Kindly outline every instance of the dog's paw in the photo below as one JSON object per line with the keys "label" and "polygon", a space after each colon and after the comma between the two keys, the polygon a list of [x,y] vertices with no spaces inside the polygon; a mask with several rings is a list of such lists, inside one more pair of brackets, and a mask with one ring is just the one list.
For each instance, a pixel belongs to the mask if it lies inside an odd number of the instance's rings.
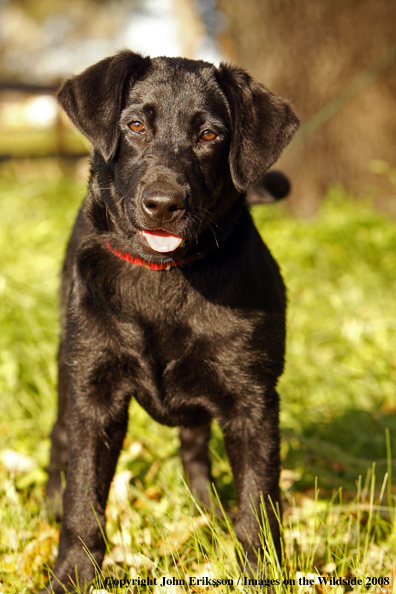
{"label": "dog's paw", "polygon": [[[95,569],[93,561],[88,556],[86,552],[82,548],[76,551],[72,549],[68,551],[66,555],[62,558],[58,558],[57,562],[48,582],[39,594],[63,594],[76,592],[78,587],[80,592],[88,592],[90,584],[95,580]],[[100,566],[103,555],[99,558],[95,560]],[[92,558],[95,559],[95,554]]]}

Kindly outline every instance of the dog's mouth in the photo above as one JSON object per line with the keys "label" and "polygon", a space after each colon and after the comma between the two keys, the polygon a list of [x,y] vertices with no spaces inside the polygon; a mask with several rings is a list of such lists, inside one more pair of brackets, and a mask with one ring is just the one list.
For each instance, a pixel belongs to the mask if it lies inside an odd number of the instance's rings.
{"label": "dog's mouth", "polygon": [[138,235],[138,240],[143,246],[151,248],[154,252],[165,253],[173,252],[183,244],[183,238],[179,236],[160,229],[156,229],[151,231],[145,230],[139,230]]}

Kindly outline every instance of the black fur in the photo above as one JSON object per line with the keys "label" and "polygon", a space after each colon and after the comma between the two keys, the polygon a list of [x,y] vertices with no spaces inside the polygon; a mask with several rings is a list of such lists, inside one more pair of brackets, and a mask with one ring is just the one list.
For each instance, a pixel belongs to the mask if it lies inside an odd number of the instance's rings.
{"label": "black fur", "polygon": [[[92,168],[87,197],[77,219],[64,263],[62,290],[62,332],[59,353],[59,415],[53,430],[48,493],[54,500],[61,489],[61,470],[67,468],[67,483],[63,498],[64,517],[60,536],[59,553],[51,586],[56,593],[64,591],[57,580],[68,586],[77,566],[80,585],[93,579],[94,567],[80,545],[82,540],[100,566],[105,548],[93,507],[104,529],[106,500],[126,430],[131,394],[160,423],[181,427],[181,456],[192,489],[203,503],[209,504],[208,485],[211,479],[207,450],[211,419],[217,419],[224,433],[226,447],[234,475],[239,509],[236,521],[237,535],[254,564],[252,547],[259,547],[258,527],[251,510],[251,498],[258,507],[261,492],[266,501],[275,544],[280,552],[279,528],[267,498],[279,504],[279,445],[277,380],[283,369],[285,337],[285,291],[278,267],[255,228],[247,208],[246,193],[250,185],[279,157],[297,129],[298,121],[289,105],[254,81],[243,70],[222,64],[218,69],[205,62],[168,58],[148,59],[126,51],[102,61],[62,85],[58,99],[75,125],[93,142]],[[161,253],[147,246],[137,231],[160,229],[185,239],[175,251]],[[148,262],[169,265],[177,259],[182,263],[168,270],[154,271],[119,258],[106,244],[117,250]],[[130,130],[131,122],[142,122],[145,134]],[[215,132],[215,138],[207,141],[201,136],[206,129]]]}

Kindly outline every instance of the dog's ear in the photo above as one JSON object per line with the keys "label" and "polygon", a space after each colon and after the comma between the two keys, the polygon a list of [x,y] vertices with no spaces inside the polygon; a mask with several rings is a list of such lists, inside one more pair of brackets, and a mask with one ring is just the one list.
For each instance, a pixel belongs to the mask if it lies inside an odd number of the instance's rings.
{"label": "dog's ear", "polygon": [[246,192],[259,175],[264,173],[279,157],[294,135],[299,125],[299,120],[288,103],[284,100],[274,95],[261,85],[253,80],[244,70],[221,63],[217,71],[218,81],[229,103],[231,114],[231,138],[229,160],[232,179],[235,186],[240,192]]}
{"label": "dog's ear", "polygon": [[58,93],[58,100],[75,126],[88,138],[107,161],[112,159],[116,151],[120,133],[118,123],[120,114],[123,108],[127,94],[133,84],[147,69],[151,62],[149,58],[145,58],[130,51],[124,51],[113,57],[105,59],[90,67],[80,74],[67,80],[61,87]]}

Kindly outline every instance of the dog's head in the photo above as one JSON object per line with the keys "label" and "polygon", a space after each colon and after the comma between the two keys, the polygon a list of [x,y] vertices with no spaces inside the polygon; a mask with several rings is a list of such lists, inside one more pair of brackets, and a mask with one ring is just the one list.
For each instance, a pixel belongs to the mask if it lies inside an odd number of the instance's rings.
{"label": "dog's head", "polygon": [[100,232],[128,246],[129,251],[149,261],[167,262],[184,257],[189,250],[199,249],[207,232],[216,236],[216,225],[247,191],[251,184],[276,161],[293,136],[298,126],[298,121],[290,106],[250,78],[243,70],[223,64],[218,68],[208,63],[178,58],[145,58],[128,51],[124,51],[95,65],[64,83],[58,94],[59,101],[75,125],[94,145],[90,199],[91,216]]}

